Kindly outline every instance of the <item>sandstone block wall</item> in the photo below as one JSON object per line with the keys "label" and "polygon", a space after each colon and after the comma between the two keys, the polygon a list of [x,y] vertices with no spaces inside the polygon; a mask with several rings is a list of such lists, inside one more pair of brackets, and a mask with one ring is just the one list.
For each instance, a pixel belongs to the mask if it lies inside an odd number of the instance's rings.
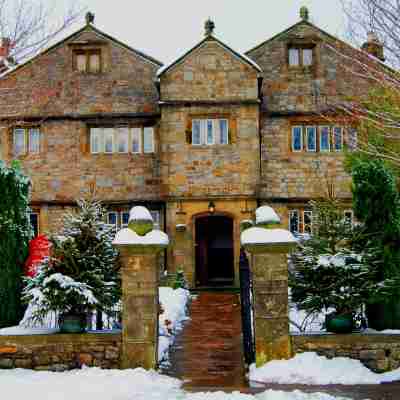
{"label": "sandstone block wall", "polygon": [[373,371],[378,372],[383,372],[399,368],[400,366],[400,335],[372,334],[352,334],[344,335],[295,335],[291,336],[292,350],[293,354],[305,352],[316,352],[320,355],[330,358],[337,357],[347,357],[359,360],[367,367]]}
{"label": "sandstone block wall", "polygon": [[120,367],[121,349],[121,334],[86,334],[78,335],[58,334],[56,335],[16,336],[0,336],[0,369],[21,368],[39,370],[47,370],[60,372],[71,369],[79,368],[83,365],[89,366],[100,367],[104,369],[114,369]]}

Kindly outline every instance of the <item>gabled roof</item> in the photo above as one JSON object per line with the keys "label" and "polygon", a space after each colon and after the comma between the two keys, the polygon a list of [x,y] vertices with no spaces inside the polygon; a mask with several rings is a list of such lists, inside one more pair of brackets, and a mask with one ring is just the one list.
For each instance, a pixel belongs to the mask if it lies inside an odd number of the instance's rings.
{"label": "gabled roof", "polygon": [[35,60],[39,57],[49,53],[61,45],[77,36],[86,31],[92,31],[106,39],[111,41],[133,53],[144,60],[153,64],[160,67],[164,64],[163,63],[148,55],[138,50],[131,47],[106,33],[97,28],[91,24],[86,24],[85,26],[63,39],[46,49],[40,52],[27,60],[21,64],[19,64],[12,68],[6,71],[2,74],[0,74],[0,78],[8,75],[14,72],[27,65]]}
{"label": "gabled roof", "polygon": [[262,72],[262,68],[255,63],[255,62],[245,55],[241,53],[234,50],[230,47],[224,43],[214,35],[210,34],[212,35],[208,35],[196,45],[192,48],[186,52],[180,57],[171,63],[163,67],[158,70],[157,75],[159,77],[171,69],[185,60],[191,53],[195,51],[201,47],[206,43],[211,41],[215,42],[229,52],[234,56],[258,71],[258,72]]}

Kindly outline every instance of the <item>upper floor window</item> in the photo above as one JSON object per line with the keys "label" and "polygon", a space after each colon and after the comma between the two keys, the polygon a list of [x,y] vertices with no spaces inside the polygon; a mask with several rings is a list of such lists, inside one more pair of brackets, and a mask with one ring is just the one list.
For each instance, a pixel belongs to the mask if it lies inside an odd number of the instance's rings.
{"label": "upper floor window", "polygon": [[297,234],[312,234],[312,224],[313,214],[311,210],[301,210],[298,209],[294,210],[289,210],[289,229],[292,233]]}
{"label": "upper floor window", "polygon": [[13,151],[16,156],[20,155],[29,154],[36,154],[40,152],[40,129],[36,127],[31,127],[29,128],[14,128],[13,135]]}
{"label": "upper floor window", "polygon": [[229,144],[229,140],[228,119],[194,119],[192,122],[192,145],[204,145],[225,144]]}
{"label": "upper floor window", "polygon": [[[305,126],[299,125],[292,127],[291,138],[291,148],[293,152],[300,152],[304,151],[311,152],[339,152],[343,151],[344,145],[344,139],[345,129],[340,126],[336,126],[332,127],[328,126]],[[354,128],[349,128],[347,136],[350,150],[354,150],[356,148],[357,132]]]}
{"label": "upper floor window", "polygon": [[97,49],[80,49],[78,50],[74,50],[73,55],[73,64],[74,70],[81,72],[88,73],[100,73],[102,69],[102,65],[101,50]]}
{"label": "upper floor window", "polygon": [[90,130],[90,150],[92,154],[104,153],[108,154],[117,153],[151,153],[155,152],[154,137],[154,128],[152,127],[103,127],[92,127]]}
{"label": "upper floor window", "polygon": [[288,50],[289,58],[289,67],[308,67],[313,65],[314,61],[314,52],[312,47],[291,46]]}

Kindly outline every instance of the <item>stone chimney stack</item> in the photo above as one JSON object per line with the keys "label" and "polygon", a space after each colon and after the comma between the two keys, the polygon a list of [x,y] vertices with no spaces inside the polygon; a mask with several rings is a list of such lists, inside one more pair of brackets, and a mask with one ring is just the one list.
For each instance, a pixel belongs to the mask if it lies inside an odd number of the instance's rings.
{"label": "stone chimney stack", "polygon": [[0,39],[0,58],[8,58],[10,53],[11,47],[11,41],[9,38],[5,38],[3,37],[1,38]]}
{"label": "stone chimney stack", "polygon": [[381,41],[379,39],[375,32],[372,31],[368,33],[367,42],[363,44],[361,48],[373,56],[384,62],[385,61],[383,45]]}
{"label": "stone chimney stack", "polygon": [[3,38],[0,38],[0,73],[5,72],[9,67],[11,59],[10,58],[10,52],[12,47],[10,38],[1,37]]}

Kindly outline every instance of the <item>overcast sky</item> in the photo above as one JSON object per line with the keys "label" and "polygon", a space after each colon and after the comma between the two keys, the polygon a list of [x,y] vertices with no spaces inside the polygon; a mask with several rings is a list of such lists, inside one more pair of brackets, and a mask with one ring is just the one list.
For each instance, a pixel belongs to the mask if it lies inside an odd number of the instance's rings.
{"label": "overcast sky", "polygon": [[[344,26],[343,15],[340,0],[110,0],[79,0],[82,5],[95,14],[95,25],[99,28],[131,46],[148,54],[165,63],[169,63],[198,42],[203,38],[205,20],[210,16],[216,24],[215,34],[221,39],[238,51],[246,51],[258,44],[299,21],[299,8],[304,5],[309,8],[311,21],[333,35],[344,37]],[[74,27],[82,26],[84,18]],[[48,0],[50,5],[55,0]]]}

